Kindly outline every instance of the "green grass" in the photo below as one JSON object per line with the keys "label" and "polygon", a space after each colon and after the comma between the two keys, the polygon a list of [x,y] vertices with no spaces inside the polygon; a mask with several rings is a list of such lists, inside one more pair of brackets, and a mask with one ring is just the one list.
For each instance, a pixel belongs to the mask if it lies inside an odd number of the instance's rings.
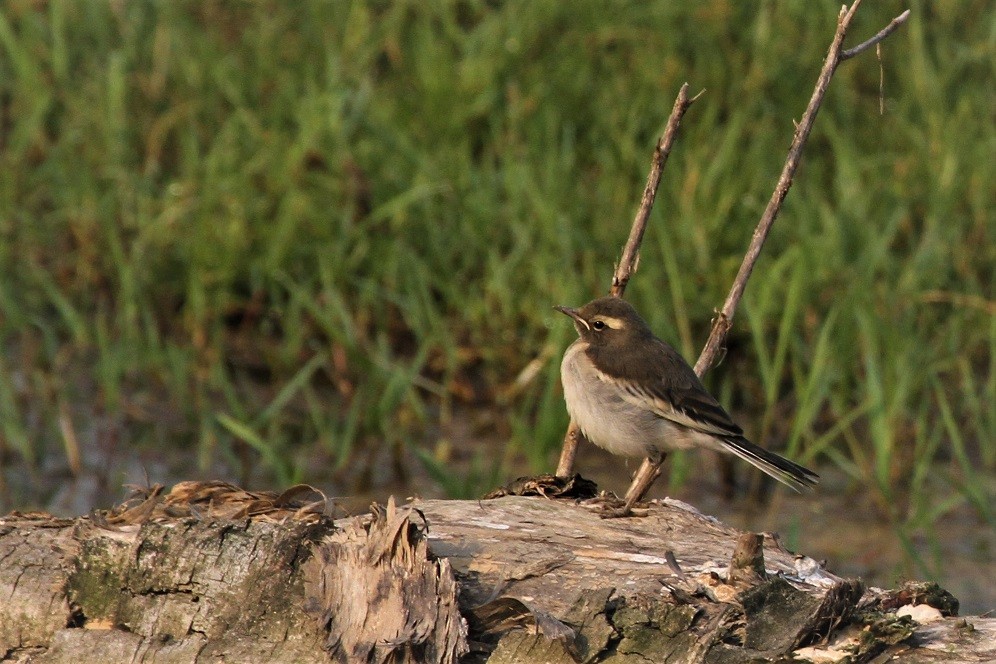
{"label": "green grass", "polygon": [[[237,441],[281,484],[316,475],[305,460],[318,449],[345,473],[384,450],[396,459],[407,446],[442,449],[457,409],[470,405],[499,413],[488,434],[504,437],[535,471],[551,470],[565,425],[556,361],[572,332],[552,304],[579,304],[605,291],[638,201],[653,145],[682,81],[707,92],[689,111],[661,187],[638,272],[627,294],[656,329],[694,360],[768,198],[832,35],[839,3],[709,3],[405,2],[114,3],[23,0],[0,6],[0,446],[8,471],[68,453],[58,425],[59,403],[73,403],[82,420],[112,417],[135,446],[185,450],[201,469],[238,456]],[[735,321],[726,358],[707,378],[752,436],[809,463],[832,459],[877,499],[884,516],[913,528],[943,517],[920,493],[936,467],[944,470],[941,506],[964,500],[992,524],[991,478],[996,470],[996,344],[992,100],[994,21],[983,1],[912,2],[913,18],[883,45],[885,114],[879,115],[879,66],[872,52],[840,66],[793,186]],[[479,456],[465,477],[454,477],[446,459],[425,450],[418,456],[451,492],[469,495],[500,472]],[[877,31],[905,5],[871,1],[861,8],[851,45]]]}

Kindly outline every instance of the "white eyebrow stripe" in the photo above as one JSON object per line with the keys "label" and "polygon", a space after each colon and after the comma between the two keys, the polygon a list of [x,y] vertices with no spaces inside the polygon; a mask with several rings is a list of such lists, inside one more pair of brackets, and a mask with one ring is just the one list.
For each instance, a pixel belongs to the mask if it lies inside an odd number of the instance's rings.
{"label": "white eyebrow stripe", "polygon": [[621,329],[625,328],[625,323],[622,319],[614,317],[606,316],[600,316],[596,319],[602,320],[605,324],[611,328],[616,329]]}

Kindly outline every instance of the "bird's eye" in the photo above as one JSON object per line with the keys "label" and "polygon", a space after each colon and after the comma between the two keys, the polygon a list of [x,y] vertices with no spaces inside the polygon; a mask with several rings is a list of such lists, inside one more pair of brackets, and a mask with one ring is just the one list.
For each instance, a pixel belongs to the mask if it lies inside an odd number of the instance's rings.
{"label": "bird's eye", "polygon": [[605,325],[604,321],[600,320],[594,320],[591,324],[592,328],[599,331],[604,329]]}

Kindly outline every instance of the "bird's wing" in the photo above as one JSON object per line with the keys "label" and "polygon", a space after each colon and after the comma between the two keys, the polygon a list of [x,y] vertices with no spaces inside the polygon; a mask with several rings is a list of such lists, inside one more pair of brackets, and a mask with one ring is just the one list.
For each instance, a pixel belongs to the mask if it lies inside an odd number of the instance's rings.
{"label": "bird's wing", "polygon": [[660,345],[654,347],[653,359],[655,365],[653,369],[634,376],[614,379],[622,389],[624,398],[634,404],[652,411],[660,417],[693,430],[721,437],[742,437],[743,432],[714,397],[707,391],[692,369],[677,351],[656,339]]}
{"label": "bird's wing", "polygon": [[722,437],[739,437],[743,435],[743,431],[730,417],[722,407],[708,392],[691,389],[658,387],[642,388],[627,386],[626,391],[628,399],[650,409],[659,416],[690,429]]}

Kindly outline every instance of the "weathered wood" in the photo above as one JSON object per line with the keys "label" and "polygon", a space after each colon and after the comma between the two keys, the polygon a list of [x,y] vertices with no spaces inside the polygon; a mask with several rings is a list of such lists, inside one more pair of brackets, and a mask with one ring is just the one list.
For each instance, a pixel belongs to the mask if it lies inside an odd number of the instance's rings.
{"label": "weathered wood", "polygon": [[767,577],[764,565],[763,544],[764,540],[762,535],[755,533],[745,533],[740,536],[732,555],[727,575],[727,583],[735,587],[750,587],[764,582]]}
{"label": "weathered wood", "polygon": [[[314,618],[305,611],[300,563],[311,555],[312,544],[332,529],[332,520],[311,512],[293,519],[299,503],[270,511],[268,516],[258,510],[260,496],[218,484],[196,485],[203,500],[186,501],[190,483],[163,499],[157,491],[112,513],[73,520],[50,520],[41,515],[9,516],[0,521],[0,593],[7,600],[0,603],[0,653],[13,660],[21,651],[31,651],[36,662],[178,662],[230,660],[288,662],[327,661],[319,649],[323,635]],[[220,487],[230,488],[213,504]]]}
{"label": "weathered wood", "polygon": [[305,488],[278,494],[244,492],[228,485],[183,483],[167,496],[155,489],[114,510],[72,520],[17,514],[0,519],[0,661],[65,662],[333,661],[478,662],[740,662],[793,655],[801,661],[868,661],[877,656],[900,662],[984,662],[996,660],[996,619],[955,617],[957,601],[931,584],[913,584],[896,591],[863,590],[859,583],[837,577],[811,559],[788,552],[769,534],[760,539],[761,548],[742,547],[751,575],[728,574],[738,540],[758,542],[674,500],[651,505],[643,518],[605,520],[573,501],[511,496],[487,501],[421,501],[333,522]]}
{"label": "weathered wood", "polygon": [[[332,520],[308,507],[317,504],[297,489],[278,495],[245,492],[221,483],[181,483],[166,497],[158,487],[109,512],[72,520],[54,520],[43,515],[12,515],[0,520],[0,596],[0,654],[15,660],[28,651],[36,662],[179,662],[231,660],[289,662],[326,661],[320,647],[323,635],[313,616],[305,612],[300,564],[311,555],[312,545],[332,529]],[[32,574],[30,584],[18,572]]]}
{"label": "weathered wood", "polygon": [[72,567],[71,561],[78,555],[79,544],[73,535],[74,520],[55,520],[46,516],[38,519],[24,518],[6,518],[0,521],[0,653],[49,647],[55,633],[72,622],[72,615],[66,590]]}
{"label": "weathered wood", "polygon": [[446,559],[429,559],[423,534],[418,523],[409,518],[410,509],[399,513],[392,498],[384,510],[375,509],[373,519],[354,520],[341,530],[327,538],[318,548],[320,555],[311,558],[305,569],[308,596],[317,599],[323,608],[321,624],[328,633],[324,646],[333,660],[347,664],[351,662],[390,662],[394,664],[441,663],[454,661],[467,652],[466,625],[459,614],[456,582]]}

